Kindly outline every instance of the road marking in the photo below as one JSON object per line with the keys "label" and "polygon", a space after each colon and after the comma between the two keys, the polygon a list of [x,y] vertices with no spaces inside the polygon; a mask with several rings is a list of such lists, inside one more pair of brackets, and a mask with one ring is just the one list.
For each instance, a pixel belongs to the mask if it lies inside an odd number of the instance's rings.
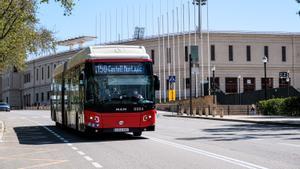
{"label": "road marking", "polygon": [[78,148],[76,147],[70,147],[74,150],[78,150]]}
{"label": "road marking", "polygon": [[265,167],[264,167],[254,164],[236,159],[213,153],[203,150],[196,148],[195,148],[181,144],[176,143],[160,139],[151,137],[148,137],[149,139],[154,141],[157,142],[171,146],[184,150],[189,151],[194,153],[203,155],[209,157],[211,157],[217,159],[233,164],[247,168],[252,169],[269,169]]}
{"label": "road marking", "polygon": [[[85,153],[81,151],[79,151],[76,150],[80,150],[78,148],[73,146],[71,143],[67,143],[68,141],[69,140],[67,140],[49,128],[42,124],[31,120],[27,118],[26,118],[27,120],[39,125],[40,126],[44,128],[46,130],[54,135],[58,138],[63,141],[74,150],[78,151],[77,152],[77,153],[81,155],[85,155]],[[90,161],[92,165],[96,168],[101,168],[104,167],[99,164],[100,163],[95,162],[91,162],[94,160],[92,158],[88,156],[84,156],[84,158],[88,161]]]}
{"label": "road marking", "polygon": [[296,147],[300,147],[300,145],[293,144],[287,143],[280,143],[278,144],[289,146]]}
{"label": "road marking", "polygon": [[102,168],[104,166],[102,166],[98,163],[96,162],[91,163],[95,166],[94,167],[98,168]]}
{"label": "road marking", "polygon": [[92,158],[88,156],[84,156],[85,159],[89,161],[93,161],[93,159]]}
{"label": "road marking", "polygon": [[81,151],[77,151],[77,153],[81,155],[85,155],[85,153]]}
{"label": "road marking", "polygon": [[1,126],[0,137],[0,143],[3,142],[2,137],[3,139],[4,131],[4,127],[5,129],[4,122],[2,121],[0,121]]}

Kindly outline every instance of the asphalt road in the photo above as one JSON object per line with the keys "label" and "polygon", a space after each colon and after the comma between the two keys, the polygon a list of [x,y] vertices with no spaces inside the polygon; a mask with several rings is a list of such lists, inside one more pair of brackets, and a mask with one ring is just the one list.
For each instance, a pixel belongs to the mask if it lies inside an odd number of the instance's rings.
{"label": "asphalt road", "polygon": [[237,169],[242,168],[265,169],[300,169],[300,128],[235,122],[231,122],[197,119],[190,119],[167,117],[163,116],[164,112],[160,112],[158,115],[156,132],[144,132],[142,137],[134,137],[130,134],[103,135],[92,138],[87,138],[71,131],[63,130],[55,127],[49,116],[49,111],[13,111],[9,112],[0,112],[0,120],[4,122],[5,130],[0,122],[0,169],[13,169],[17,168],[28,169],[32,168],[45,169],[93,169],[97,168],[118,169],[140,169],[144,168],[159,169]]}

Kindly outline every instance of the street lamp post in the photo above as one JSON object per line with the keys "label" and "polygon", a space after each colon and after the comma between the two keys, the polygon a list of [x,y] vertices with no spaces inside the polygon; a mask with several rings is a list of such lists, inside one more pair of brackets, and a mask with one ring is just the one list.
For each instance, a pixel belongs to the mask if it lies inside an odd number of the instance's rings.
{"label": "street lamp post", "polygon": [[212,67],[213,79],[212,86],[213,94],[212,92],[213,96],[213,104],[215,104],[215,73],[216,67],[214,66]]}
{"label": "street lamp post", "polygon": [[238,89],[239,101],[239,105],[241,105],[241,93],[240,90],[241,92],[240,87],[240,83],[241,75],[238,75]]}
{"label": "street lamp post", "polygon": [[289,94],[290,84],[290,76],[289,75],[290,71],[288,69],[286,81],[288,84],[288,96],[289,98]]}
{"label": "street lamp post", "polygon": [[262,61],[264,64],[264,93],[265,101],[267,98],[267,78],[266,65],[268,61],[268,59],[265,55],[262,60]]}

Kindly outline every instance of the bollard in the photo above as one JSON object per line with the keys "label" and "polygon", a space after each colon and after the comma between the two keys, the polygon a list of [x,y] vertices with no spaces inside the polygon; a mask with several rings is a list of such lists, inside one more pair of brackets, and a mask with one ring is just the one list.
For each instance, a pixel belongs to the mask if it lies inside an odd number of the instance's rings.
{"label": "bollard", "polygon": [[181,114],[182,116],[185,112],[185,108],[183,106],[181,109]]}
{"label": "bollard", "polygon": [[195,116],[197,112],[197,108],[193,108],[193,116]]}
{"label": "bollard", "polygon": [[216,107],[214,105],[212,112],[212,116],[215,117],[216,113]]}
{"label": "bollard", "polygon": [[220,117],[223,118],[224,114],[224,110],[225,109],[221,108],[220,113]]}
{"label": "bollard", "polygon": [[205,108],[205,116],[208,117],[209,113],[209,108]]}

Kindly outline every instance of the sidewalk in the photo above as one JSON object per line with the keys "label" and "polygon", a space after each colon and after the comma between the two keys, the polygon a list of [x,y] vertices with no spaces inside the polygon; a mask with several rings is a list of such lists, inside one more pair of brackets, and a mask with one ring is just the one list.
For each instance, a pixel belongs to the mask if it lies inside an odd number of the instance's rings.
{"label": "sidewalk", "polygon": [[252,123],[267,124],[278,125],[282,125],[295,126],[300,127],[300,117],[293,117],[277,116],[273,116],[253,115],[242,115],[244,116],[237,115],[225,116],[221,118],[220,116],[216,116],[214,117],[210,115],[211,116],[201,116],[195,115],[197,116],[182,115],[178,115],[172,114],[174,115],[163,115],[165,116],[172,117],[189,118],[214,120],[229,121],[243,122]]}

